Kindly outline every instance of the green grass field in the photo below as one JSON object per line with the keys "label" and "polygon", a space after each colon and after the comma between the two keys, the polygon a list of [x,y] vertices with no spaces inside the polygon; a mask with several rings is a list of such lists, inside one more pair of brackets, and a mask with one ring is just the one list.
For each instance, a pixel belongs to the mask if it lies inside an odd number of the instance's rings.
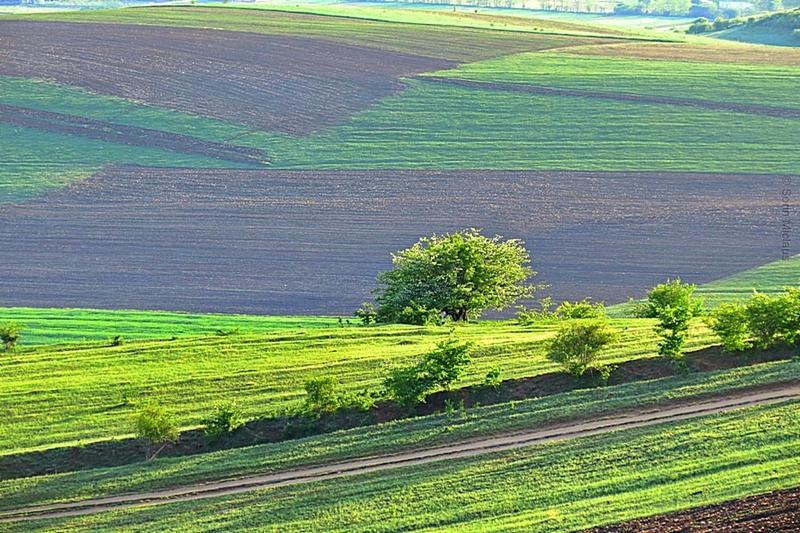
{"label": "green grass field", "polygon": [[579,55],[580,48],[573,52],[568,49],[562,52],[525,53],[467,64],[455,69],[434,73],[439,76],[481,81],[522,83],[552,87],[604,92],[700,99],[718,102],[730,102],[799,108],[800,104],[795,96],[800,89],[800,67],[748,64],[721,64],[662,60],[658,61],[639,59]]}
{"label": "green grass field", "polygon": [[174,485],[241,476],[256,472],[266,473],[371,455],[401,452],[420,447],[428,448],[494,434],[515,432],[573,419],[583,419],[608,415],[624,409],[641,409],[662,405],[666,402],[691,399],[708,394],[720,394],[749,387],[800,379],[800,365],[795,361],[784,361],[716,372],[682,376],[595,389],[578,390],[558,395],[408,419],[289,441],[214,452],[201,455],[159,459],[152,462],[0,481],[0,510],[33,503],[44,503],[159,489]]}
{"label": "green grass field", "polygon": [[215,335],[219,329],[227,331],[238,329],[243,333],[265,333],[285,330],[293,333],[300,329],[308,329],[338,326],[337,318],[329,317],[234,315],[228,314],[197,314],[161,311],[71,309],[67,308],[15,308],[0,308],[0,322],[16,322],[25,327],[20,345],[27,346],[94,341],[107,341],[119,335],[125,340],[160,339],[190,336]]}
{"label": "green grass field", "polygon": [[464,531],[567,531],[716,502],[800,484],[800,413],[797,402],[785,405],[748,409],[691,421],[613,433],[522,449],[473,459],[451,461],[338,480],[284,488],[210,500],[170,504],[147,509],[115,512],[39,524],[58,531],[135,528],[140,530],[186,529],[192,530],[261,528],[285,531],[390,531],[431,528]]}
{"label": "green grass field", "polygon": [[[197,426],[211,407],[227,400],[237,400],[246,416],[268,416],[302,402],[304,382],[313,377],[334,374],[348,391],[377,390],[386,371],[426,352],[449,335],[450,328],[389,326],[373,328],[296,329],[271,333],[195,337],[176,340],[134,341],[116,347],[106,343],[20,349],[3,358],[2,375],[4,387],[0,394],[0,454],[99,440],[131,435],[129,418],[141,402],[151,398],[174,411],[181,428]],[[545,341],[554,334],[556,326],[523,327],[507,322],[486,322],[457,327],[457,337],[477,343],[473,362],[458,386],[480,383],[489,370],[498,366],[504,379],[532,376],[559,369],[545,357]],[[656,337],[650,320],[632,319],[614,321],[622,337],[602,359],[609,363],[656,355]],[[698,349],[714,343],[708,330],[698,321],[687,349]]]}
{"label": "green grass field", "polygon": [[755,290],[765,293],[774,293],[783,291],[786,287],[795,286],[800,286],[800,256],[796,256],[774,262],[719,280],[698,287],[697,295],[702,296],[710,308],[726,302],[747,300]]}
{"label": "green grass field", "polygon": [[275,166],[294,168],[438,168],[617,170],[701,170],[712,172],[791,172],[800,167],[800,155],[793,148],[793,140],[800,135],[800,121],[672,105],[643,104],[578,97],[543,96],[496,90],[471,89],[415,80],[410,89],[399,95],[388,98],[373,108],[355,116],[349,123],[325,131],[289,146],[273,148]]}

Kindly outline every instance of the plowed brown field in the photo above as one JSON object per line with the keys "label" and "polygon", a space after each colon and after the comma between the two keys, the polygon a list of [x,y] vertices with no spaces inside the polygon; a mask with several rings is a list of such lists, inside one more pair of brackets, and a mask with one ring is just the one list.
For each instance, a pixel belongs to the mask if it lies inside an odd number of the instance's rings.
{"label": "plowed brown field", "polygon": [[762,533],[796,532],[800,530],[800,489],[796,488],[736,500],[717,505],[707,506],[628,522],[592,530],[593,533]]}
{"label": "plowed brown field", "polygon": [[294,171],[180,170],[127,167],[107,169],[103,174],[25,204],[0,208],[0,300],[6,305],[106,307],[273,313],[348,313],[370,295],[376,273],[390,267],[390,252],[409,245],[422,235],[477,225],[490,233],[523,238],[532,252],[538,281],[551,284],[555,298],[593,297],[613,302],[635,296],[665,277],[679,275],[694,282],[704,282],[780,257],[781,176],[637,173],[462,171]]}
{"label": "plowed brown field", "polygon": [[300,135],[334,125],[383,98],[404,88],[400,77],[452,67],[454,62],[304,37],[259,35],[253,33],[150,26],[45,22],[5,21],[0,24],[0,75],[48,79],[104,94],[248,125],[257,128]]}

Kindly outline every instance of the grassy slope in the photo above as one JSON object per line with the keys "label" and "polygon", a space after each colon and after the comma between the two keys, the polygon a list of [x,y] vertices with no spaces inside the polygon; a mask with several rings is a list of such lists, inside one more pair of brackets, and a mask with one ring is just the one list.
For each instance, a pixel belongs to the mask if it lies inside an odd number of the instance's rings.
{"label": "grassy slope", "polygon": [[[800,158],[790,142],[800,136],[799,121],[666,105],[647,105],[582,98],[550,97],[449,87],[415,81],[407,92],[387,99],[344,124],[301,140],[261,131],[243,135],[243,127],[28,80],[1,79],[3,102],[178,132],[218,141],[236,138],[236,143],[264,149],[278,168],[444,168],[626,170],[695,170],[729,172],[791,172],[800,166]],[[52,14],[35,19],[97,20],[225,28],[266,33],[319,36],[357,44],[386,47],[471,61],[499,54],[584,43],[580,38],[551,35],[538,35],[443,26],[425,26],[336,17],[235,9],[152,8]],[[763,101],[769,93],[771,103],[793,104],[796,88],[794,67],[698,66],[686,63],[573,57],[568,61],[557,54],[528,54],[463,67],[444,75],[466,75],[488,80],[507,79],[518,81],[546,79],[557,86],[593,86],[600,77],[609,89],[628,92],[693,95],[738,101]],[[96,161],[82,139],[69,143],[60,139],[67,152],[83,155],[53,166],[44,162],[56,158],[54,142],[26,143],[36,150],[21,159],[17,145],[5,144],[21,161],[3,166],[0,182],[5,201],[19,200],[89,173],[105,162],[139,162],[134,155],[148,151],[126,147],[127,155],[103,149],[103,161]],[[630,43],[637,50],[665,43]],[[598,47],[581,47],[582,53]]]}
{"label": "grassy slope", "polygon": [[255,131],[251,127],[211,118],[154,106],[147,105],[117,97],[101,95],[83,89],[40,80],[0,76],[0,104],[4,104],[33,109],[78,116],[118,124],[156,130],[239,146],[258,147],[268,145],[272,138],[286,136],[282,134]]}
{"label": "grassy slope", "polygon": [[651,60],[579,55],[579,51],[567,51],[561,52],[524,53],[464,65],[458,68],[434,74],[449,77],[482,81],[496,81],[533,84],[551,87],[684,98],[693,98],[713,101],[767,105],[800,108],[796,95],[800,90],[800,67],[747,64],[722,64],[663,60],[655,61]]}
{"label": "grassy slope", "polygon": [[722,39],[743,42],[792,47],[800,47],[800,8],[790,11],[778,12],[764,16],[758,17],[754,20],[726,30],[712,33],[712,36]]}
{"label": "grassy slope", "polygon": [[28,504],[61,501],[156,489],[206,480],[229,478],[255,473],[265,473],[370,455],[392,453],[421,447],[428,448],[490,434],[509,433],[564,421],[604,416],[625,409],[646,409],[666,402],[685,400],[707,394],[729,392],[748,387],[800,379],[800,365],[795,361],[785,361],[711,373],[696,374],[596,389],[580,390],[548,397],[475,408],[462,412],[437,414],[283,442],[177,458],[161,458],[152,462],[4,481],[0,481],[0,509],[8,509]]}
{"label": "grassy slope", "polygon": [[[304,381],[316,376],[335,375],[348,390],[378,389],[386,368],[402,364],[427,351],[450,334],[447,327],[426,328],[393,326],[374,328],[343,328],[182,339],[174,341],[135,341],[114,348],[107,343],[80,346],[66,345],[19,350],[5,356],[0,371],[4,386],[0,393],[0,454],[40,447],[73,445],[77,442],[130,435],[129,420],[139,401],[152,398],[174,411],[182,428],[198,425],[211,407],[225,400],[236,400],[247,416],[265,416],[302,401]],[[490,369],[498,366],[504,379],[536,375],[558,369],[545,358],[545,340],[554,334],[555,325],[527,328],[506,322],[490,322],[457,327],[458,337],[478,344],[473,362],[461,384],[479,384]],[[649,320],[620,320],[613,324],[621,330],[622,338],[603,358],[607,363],[655,355],[656,338]],[[706,347],[714,341],[701,323],[696,324],[689,349]]]}
{"label": "grassy slope", "polygon": [[[0,197],[0,203],[19,202],[47,191],[87,177],[106,164],[137,164],[151,166],[214,168],[233,168],[242,166],[235,163],[197,155],[183,154],[164,150],[131,146],[27,128],[18,128],[0,123]],[[0,76],[0,103],[33,109],[79,116],[112,123],[152,129],[215,141],[269,149],[272,139],[281,136],[264,132],[254,132],[251,128],[208,118],[136,103],[120,98],[103,96],[79,89],[43,81]]]}
{"label": "grassy slope", "polygon": [[698,288],[698,294],[703,297],[709,306],[715,306],[721,303],[748,299],[755,289],[765,293],[781,292],[787,286],[800,286],[800,255],[787,259],[774,262],[703,285]]}
{"label": "grassy slope", "polygon": [[[708,283],[698,286],[696,295],[703,298],[705,306],[712,309],[722,303],[747,300],[755,290],[766,293],[774,293],[783,291],[785,287],[800,285],[800,256],[795,256],[788,259],[773,262]],[[609,315],[616,317],[630,316],[633,311],[636,301],[614,305],[608,308]]]}
{"label": "grassy slope", "polygon": [[190,502],[48,522],[50,528],[63,530],[136,528],[140,530],[239,530],[249,528],[275,528],[285,531],[392,531],[428,528],[457,531],[566,531],[710,503],[800,484],[800,411],[795,404],[748,409],[686,422],[619,432],[469,459],[349,478],[346,483],[336,480],[197,502]]}
{"label": "grassy slope", "polygon": [[[249,132],[237,125],[146,106],[45,83],[4,78],[0,85],[9,89],[0,96],[2,103],[73,114],[222,141],[234,138],[234,143],[263,149],[280,168],[458,168],[616,170],[692,170],[741,172],[790,172],[800,166],[800,156],[791,147],[792,140],[800,135],[800,121],[667,105],[646,105],[587,98],[568,98],[460,88],[420,81],[411,82],[409,89],[355,116],[347,123],[301,139],[264,132]],[[79,152],[76,161],[52,154],[52,144],[25,158],[31,165],[43,163],[34,156],[39,152],[64,163],[55,168],[79,169],[92,150]],[[149,151],[126,147],[101,152],[107,162],[143,160]],[[36,190],[36,181],[28,187],[13,178],[19,167],[5,164],[7,197],[21,196],[25,190]],[[742,93],[755,94],[771,82],[767,79],[725,82]],[[647,86],[631,77],[619,83],[619,89],[630,93]],[[63,136],[62,145],[68,148],[97,142]],[[584,83],[574,69],[564,73],[564,85]],[[673,83],[677,91],[692,84],[691,76]],[[791,90],[771,92],[776,102]],[[495,72],[486,77],[503,78]],[[708,160],[707,153],[717,154]]]}
{"label": "grassy slope", "polygon": [[[561,20],[554,18],[516,17],[513,12],[475,13],[464,10],[455,12],[447,6],[430,6],[434,9],[423,9],[407,8],[403,6],[387,7],[376,5],[342,4],[331,3],[329,4],[274,5],[268,4],[243,6],[231,5],[226,7],[249,9],[259,9],[282,12],[300,13],[422,25],[451,26],[465,28],[538,33],[546,32],[579,35],[631,37],[641,33],[645,36],[652,36],[644,32],[637,32],[632,28],[599,27],[593,24],[582,24],[577,20]],[[663,33],[657,36],[664,39]]]}
{"label": "grassy slope", "polygon": [[219,330],[239,329],[243,333],[254,332],[295,331],[299,328],[335,327],[338,319],[332,317],[272,316],[218,314],[195,314],[161,311],[105,310],[54,308],[16,308],[0,308],[0,322],[12,321],[21,324],[24,328],[21,346],[31,346],[72,342],[107,340],[120,334],[125,340],[144,339],[164,339],[181,336],[213,335]]}
{"label": "grassy slope", "polygon": [[800,137],[800,121],[671,105],[652,105],[577,97],[543,96],[511,92],[461,88],[414,80],[411,88],[399,95],[386,99],[371,109],[355,116],[348,124],[333,128],[295,144],[274,148],[274,165],[278,167],[305,168],[439,168],[625,170],[697,170],[723,172],[792,172],[800,167],[800,156],[794,148],[793,139]]}
{"label": "grassy slope", "polygon": [[236,167],[235,163],[225,162],[209,157],[185,154],[153,148],[134,147],[92,139],[27,128],[23,128],[0,123],[0,199],[0,203],[19,202],[48,190],[82,179],[106,164],[123,162],[148,166],[193,167]]}

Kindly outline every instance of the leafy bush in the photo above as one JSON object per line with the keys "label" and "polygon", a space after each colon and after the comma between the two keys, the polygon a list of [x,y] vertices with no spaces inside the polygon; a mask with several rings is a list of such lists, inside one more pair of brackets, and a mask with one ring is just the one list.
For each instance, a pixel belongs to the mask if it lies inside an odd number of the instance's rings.
{"label": "leafy bush", "polygon": [[420,373],[429,376],[435,386],[448,390],[453,382],[458,379],[466,366],[470,363],[471,344],[462,343],[452,338],[437,345],[437,349],[425,355],[418,366]]}
{"label": "leafy bush", "polygon": [[304,386],[306,393],[305,407],[307,411],[316,414],[336,412],[342,405],[342,398],[341,385],[334,377],[328,376],[314,378],[307,381]]}
{"label": "leafy bush", "polygon": [[751,343],[749,342],[750,332],[747,315],[747,310],[746,306],[738,303],[730,303],[722,305],[712,312],[706,321],[709,327],[718,335],[722,342],[723,350],[727,352],[736,352],[745,350],[751,347]]}
{"label": "leafy bush", "polygon": [[490,370],[486,375],[483,382],[483,387],[491,388],[497,390],[499,389],[502,383],[501,377],[501,373],[499,368],[495,367]]}
{"label": "leafy bush", "polygon": [[354,315],[361,320],[363,325],[369,325],[375,323],[377,320],[377,312],[373,303],[368,302],[364,302],[360,308],[355,311]]}
{"label": "leafy bush", "polygon": [[424,324],[435,322],[443,317],[456,321],[464,321],[478,317],[487,309],[503,310],[512,305],[517,299],[531,295],[534,288],[526,284],[527,279],[536,274],[529,268],[530,256],[519,240],[503,240],[498,236],[489,239],[474,228],[455,233],[423,238],[413,246],[392,256],[393,269],[380,275],[378,280],[381,285],[377,297],[379,321]]}
{"label": "leafy bush", "polygon": [[643,317],[658,319],[657,333],[663,338],[659,345],[659,355],[673,359],[683,358],[683,348],[691,319],[701,314],[702,310],[702,301],[694,297],[695,285],[683,283],[679,278],[657,286],[649,293],[648,298],[641,310]]}
{"label": "leafy bush", "polygon": [[470,361],[471,344],[461,343],[454,339],[450,339],[437,345],[437,349],[427,354],[413,366],[396,368],[391,371],[384,381],[384,386],[389,397],[403,405],[410,406],[424,402],[427,395],[437,387],[447,389],[461,374]]}
{"label": "leafy bush", "polygon": [[383,384],[389,397],[398,403],[405,406],[412,406],[424,402],[427,395],[433,387],[432,380],[427,376],[421,375],[416,365],[414,366],[395,368],[390,370],[389,374],[384,380]]}
{"label": "leafy bush", "polygon": [[567,301],[562,302],[556,309],[555,313],[559,318],[566,319],[583,319],[600,318],[604,317],[606,313],[604,303],[600,302],[596,303],[592,303],[588,298],[574,303]]}
{"label": "leafy bush", "polygon": [[616,332],[610,328],[605,320],[599,319],[592,319],[567,323],[560,328],[556,336],[549,345],[548,358],[552,361],[562,366],[566,371],[574,376],[579,377],[591,368],[596,367],[595,363],[602,349],[618,338]]}
{"label": "leafy bush", "polygon": [[517,309],[517,321],[520,325],[525,326],[533,325],[537,323],[546,322],[554,320],[557,318],[555,312],[551,310],[553,303],[551,296],[539,300],[539,309],[530,309],[524,306],[519,306]]}
{"label": "leafy bush", "polygon": [[240,427],[244,425],[246,421],[240,409],[232,401],[215,408],[211,415],[203,421],[205,436],[212,440],[216,440],[226,434],[231,433]]}
{"label": "leafy bush", "polygon": [[3,343],[4,351],[10,351],[15,348],[22,334],[22,327],[18,324],[12,322],[0,325],[0,340]]}
{"label": "leafy bush", "polygon": [[[146,455],[146,460],[152,460],[166,445],[177,441],[179,434],[175,420],[163,407],[151,402],[144,405],[135,415],[133,421],[133,428],[137,438],[145,440],[148,444],[148,449]],[[153,447],[159,445],[161,446],[153,451]]]}
{"label": "leafy bush", "polygon": [[759,347],[766,348],[771,346],[782,340],[795,345],[800,339],[800,288],[789,288],[784,294],[777,296],[770,296],[756,292],[747,304],[745,312],[749,329]]}

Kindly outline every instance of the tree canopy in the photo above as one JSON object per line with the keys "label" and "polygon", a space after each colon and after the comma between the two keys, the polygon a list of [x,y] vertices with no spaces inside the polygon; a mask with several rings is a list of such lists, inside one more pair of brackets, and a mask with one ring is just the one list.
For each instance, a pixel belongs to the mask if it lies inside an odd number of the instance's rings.
{"label": "tree canopy", "polygon": [[515,239],[504,240],[501,236],[485,237],[476,229],[469,229],[454,233],[425,237],[411,247],[393,255],[393,269],[379,276],[377,319],[382,322],[397,322],[423,324],[437,321],[444,317],[457,321],[463,321],[479,317],[487,309],[504,310],[521,298],[531,296],[534,288],[525,282],[536,274],[530,267],[530,257],[522,242]]}

